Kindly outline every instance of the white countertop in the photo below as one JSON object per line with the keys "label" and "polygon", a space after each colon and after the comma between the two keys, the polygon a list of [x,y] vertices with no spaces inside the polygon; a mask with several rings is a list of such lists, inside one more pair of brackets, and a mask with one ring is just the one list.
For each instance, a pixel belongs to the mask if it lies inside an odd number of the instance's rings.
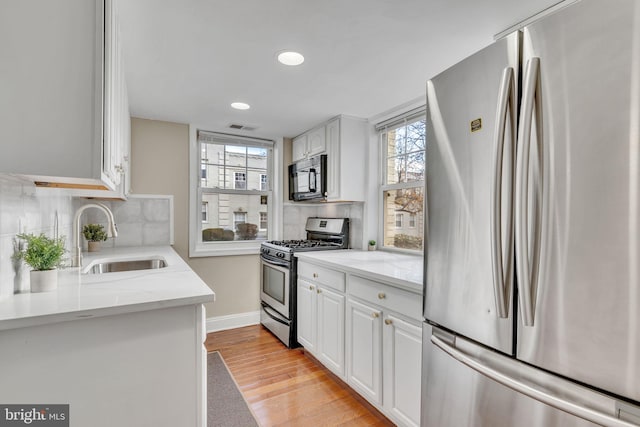
{"label": "white countertop", "polygon": [[423,284],[423,259],[421,255],[411,255],[382,251],[340,250],[331,250],[329,251],[318,251],[298,252],[294,255],[300,259],[331,268],[338,269],[350,273],[422,294]]}
{"label": "white countertop", "polygon": [[215,300],[215,294],[190,268],[170,246],[160,247],[140,247],[105,249],[98,253],[83,253],[83,268],[93,261],[112,259],[124,260],[155,256],[163,257],[167,263],[166,268],[99,274],[81,274],[81,268],[68,268],[59,270],[58,288],[53,292],[17,294],[0,299],[0,330],[3,330],[78,319],[210,302]]}

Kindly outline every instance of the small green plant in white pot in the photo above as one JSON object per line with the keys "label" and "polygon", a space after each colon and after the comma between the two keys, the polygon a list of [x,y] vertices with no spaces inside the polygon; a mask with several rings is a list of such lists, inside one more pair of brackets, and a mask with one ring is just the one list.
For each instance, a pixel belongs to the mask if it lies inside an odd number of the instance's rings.
{"label": "small green plant in white pot", "polygon": [[368,245],[368,250],[370,251],[374,251],[376,248],[376,241],[374,240],[369,240]]}
{"label": "small green plant in white pot", "polygon": [[15,255],[31,267],[30,280],[31,292],[44,292],[56,290],[58,282],[58,272],[57,268],[63,265],[65,249],[64,244],[64,236],[57,238],[50,238],[43,234],[27,234],[23,233],[16,236],[26,242],[26,247]]}
{"label": "small green plant in white pot", "polygon": [[100,242],[107,241],[107,234],[105,231],[103,226],[99,224],[86,224],[83,228],[83,234],[88,242],[88,252],[98,252],[100,248]]}

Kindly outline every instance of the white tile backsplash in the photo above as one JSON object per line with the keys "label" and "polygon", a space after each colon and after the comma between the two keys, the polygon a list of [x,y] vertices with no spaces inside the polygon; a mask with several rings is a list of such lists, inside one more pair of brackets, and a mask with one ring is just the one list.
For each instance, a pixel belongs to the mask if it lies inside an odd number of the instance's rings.
{"label": "white tile backsplash", "polygon": [[364,202],[353,202],[349,203],[330,203],[304,204],[288,203],[284,205],[283,213],[284,239],[306,239],[305,225],[307,217],[319,217],[350,218],[350,247],[356,249],[362,249],[363,226],[364,206]]}
{"label": "white tile backsplash", "polygon": [[[103,247],[118,247],[164,245],[173,244],[173,207],[172,196],[154,195],[130,195],[127,201],[97,201],[106,206],[112,211],[119,235],[114,239],[110,238],[103,243]],[[108,225],[104,213],[98,209],[87,209],[82,215],[81,224],[95,223],[103,225],[106,229]],[[96,203],[96,201],[80,199],[75,202],[76,208],[88,203]],[[84,249],[87,245],[86,240],[82,238]]]}
{"label": "white tile backsplash", "polygon": [[[132,196],[126,201],[99,201],[75,198],[64,194],[64,190],[54,189],[37,189],[33,183],[10,176],[0,174],[0,298],[8,297],[17,292],[29,292],[29,267],[12,259],[15,252],[14,242],[16,234],[21,232],[34,233],[44,233],[52,238],[58,231],[58,236],[64,236],[66,249],[70,251],[72,244],[72,222],[76,209],[87,203],[103,203],[111,209],[118,225],[119,234],[117,238],[104,242],[105,246],[122,246],[167,245],[173,243],[173,207],[172,196],[152,196],[138,195]],[[83,213],[81,224],[92,222],[106,225],[105,214],[97,209],[89,209]],[[85,238],[80,239],[86,248]],[[65,256],[69,260],[71,252]]]}
{"label": "white tile backsplash", "polygon": [[58,236],[66,236],[66,248],[70,250],[71,226],[73,211],[72,198],[63,194],[62,190],[54,189],[37,190],[33,183],[21,180],[12,176],[0,175],[0,299],[18,292],[28,291],[28,267],[21,263],[16,262],[13,258],[15,251],[15,235],[21,232],[34,233],[44,233],[49,236],[54,236],[57,215]]}

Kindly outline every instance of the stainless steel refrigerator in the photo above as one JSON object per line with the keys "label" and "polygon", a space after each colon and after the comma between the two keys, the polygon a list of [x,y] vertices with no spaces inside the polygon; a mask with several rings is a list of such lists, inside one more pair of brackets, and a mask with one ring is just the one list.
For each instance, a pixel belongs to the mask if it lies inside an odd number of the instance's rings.
{"label": "stainless steel refrigerator", "polygon": [[422,426],[640,426],[640,0],[581,0],[531,23],[427,81],[427,173],[426,186],[428,223],[425,255]]}

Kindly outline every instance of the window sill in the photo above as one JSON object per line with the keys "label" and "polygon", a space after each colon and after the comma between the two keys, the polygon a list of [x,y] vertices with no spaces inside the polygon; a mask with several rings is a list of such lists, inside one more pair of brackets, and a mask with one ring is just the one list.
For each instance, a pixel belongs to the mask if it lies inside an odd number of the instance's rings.
{"label": "window sill", "polygon": [[203,243],[197,244],[195,248],[190,248],[189,257],[191,258],[206,257],[227,256],[248,255],[258,255],[260,252],[260,245],[261,241],[252,241],[250,242],[227,242]]}

